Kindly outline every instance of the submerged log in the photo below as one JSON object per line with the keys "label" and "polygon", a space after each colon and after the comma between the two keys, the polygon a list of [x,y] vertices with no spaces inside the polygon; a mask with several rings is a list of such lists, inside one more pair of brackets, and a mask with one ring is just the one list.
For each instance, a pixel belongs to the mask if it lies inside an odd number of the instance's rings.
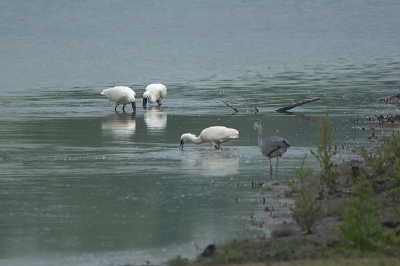
{"label": "submerged log", "polygon": [[314,98],[312,99],[306,100],[293,104],[292,104],[288,106],[277,109],[276,112],[285,112],[295,107],[299,106],[312,102],[319,100],[321,98]]}

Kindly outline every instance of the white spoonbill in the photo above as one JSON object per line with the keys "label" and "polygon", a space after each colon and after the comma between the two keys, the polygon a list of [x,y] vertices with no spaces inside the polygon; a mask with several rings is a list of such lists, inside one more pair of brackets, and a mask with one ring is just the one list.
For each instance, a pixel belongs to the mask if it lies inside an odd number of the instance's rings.
{"label": "white spoonbill", "polygon": [[204,129],[197,138],[196,134],[186,133],[181,136],[180,146],[179,148],[183,151],[183,146],[185,142],[191,142],[195,144],[200,144],[206,142],[208,142],[216,148],[214,149],[219,149],[221,143],[230,141],[231,140],[239,138],[239,134],[238,130],[232,128],[228,128],[223,126],[213,126]]}
{"label": "white spoonbill", "polygon": [[272,178],[273,167],[272,169],[271,157],[272,158],[277,158],[276,165],[276,173],[278,173],[278,167],[279,163],[278,158],[282,156],[287,150],[290,146],[290,145],[287,140],[278,136],[273,136],[266,138],[263,142],[262,137],[262,128],[261,123],[259,120],[255,120],[254,123],[252,130],[253,132],[257,127],[258,129],[258,144],[261,150],[262,155],[268,157],[270,164],[270,174]]}
{"label": "white spoonbill", "polygon": [[104,95],[111,101],[115,103],[115,112],[118,106],[118,105],[122,104],[123,106],[122,110],[124,110],[125,106],[125,105],[130,104],[132,105],[132,108],[135,113],[136,109],[136,105],[135,100],[136,93],[130,88],[126,86],[115,86],[115,87],[104,89],[100,94]]}
{"label": "white spoonbill", "polygon": [[161,105],[161,101],[166,97],[167,92],[167,88],[162,84],[151,84],[146,87],[146,90],[143,95],[143,107],[146,107],[147,102],[152,103],[157,102],[159,107]]}

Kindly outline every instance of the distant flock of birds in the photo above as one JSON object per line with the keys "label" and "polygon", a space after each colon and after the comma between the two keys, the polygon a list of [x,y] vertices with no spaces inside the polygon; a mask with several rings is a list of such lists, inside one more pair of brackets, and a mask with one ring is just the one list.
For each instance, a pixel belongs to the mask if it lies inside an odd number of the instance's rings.
{"label": "distant flock of birds", "polygon": [[[199,136],[189,133],[182,134],[179,147],[182,151],[185,143],[190,142],[195,144],[199,144],[207,142],[214,146],[216,150],[219,149],[221,143],[240,138],[239,137],[239,131],[235,129],[222,126],[214,126],[203,129]],[[278,136],[271,136],[262,141],[262,126],[260,120],[255,120],[253,126],[252,131],[258,128],[258,144],[261,150],[262,155],[268,157],[270,164],[270,174],[272,177],[273,169],[271,159],[276,157],[276,173],[278,172],[279,158],[285,153],[290,146],[289,142],[285,139]],[[104,89],[100,94],[104,95],[111,101],[115,103],[115,112],[120,104],[124,107],[122,109],[124,112],[126,104],[131,104],[133,111],[136,112],[136,93],[130,88],[126,86],[115,86],[115,87]],[[145,91],[142,96],[143,100],[142,107],[146,108],[147,103],[157,103],[160,107],[162,100],[167,96],[167,88],[162,84],[151,84],[147,86]]]}

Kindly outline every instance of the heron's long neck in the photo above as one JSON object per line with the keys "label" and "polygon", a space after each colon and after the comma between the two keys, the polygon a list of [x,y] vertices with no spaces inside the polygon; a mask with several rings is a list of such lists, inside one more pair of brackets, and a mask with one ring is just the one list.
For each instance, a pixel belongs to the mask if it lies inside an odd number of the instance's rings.
{"label": "heron's long neck", "polygon": [[188,134],[188,140],[195,144],[200,144],[204,142],[204,140],[201,136],[197,137],[196,135],[192,134]]}
{"label": "heron's long neck", "polygon": [[262,137],[262,127],[260,124],[258,127],[258,144],[261,149],[262,146],[262,142],[263,144]]}

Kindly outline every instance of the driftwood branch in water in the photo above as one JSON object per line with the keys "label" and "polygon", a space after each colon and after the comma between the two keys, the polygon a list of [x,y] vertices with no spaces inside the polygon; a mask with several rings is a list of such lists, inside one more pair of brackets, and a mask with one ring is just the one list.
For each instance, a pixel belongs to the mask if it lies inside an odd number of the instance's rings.
{"label": "driftwood branch in water", "polygon": [[305,100],[288,106],[281,108],[277,109],[276,112],[286,112],[286,111],[298,106],[299,106],[312,102],[319,100],[321,98],[312,98],[314,99]]}
{"label": "driftwood branch in water", "polygon": [[229,107],[233,109],[235,112],[236,113],[240,112],[238,111],[248,112],[252,112],[256,113],[259,111],[256,106],[254,109],[247,110],[249,109],[240,109],[231,105],[226,102],[222,100],[221,101]]}
{"label": "driftwood branch in water", "polygon": [[[312,98],[314,99],[310,99],[306,100],[284,107],[277,109],[276,112],[286,112],[291,109],[295,107],[299,106],[312,102],[319,100],[321,98]],[[222,100],[221,100],[224,104],[231,108],[236,112],[234,113],[243,112],[252,112],[256,113],[259,112],[259,111],[256,106],[254,109],[240,109],[234,106],[233,106]]]}

